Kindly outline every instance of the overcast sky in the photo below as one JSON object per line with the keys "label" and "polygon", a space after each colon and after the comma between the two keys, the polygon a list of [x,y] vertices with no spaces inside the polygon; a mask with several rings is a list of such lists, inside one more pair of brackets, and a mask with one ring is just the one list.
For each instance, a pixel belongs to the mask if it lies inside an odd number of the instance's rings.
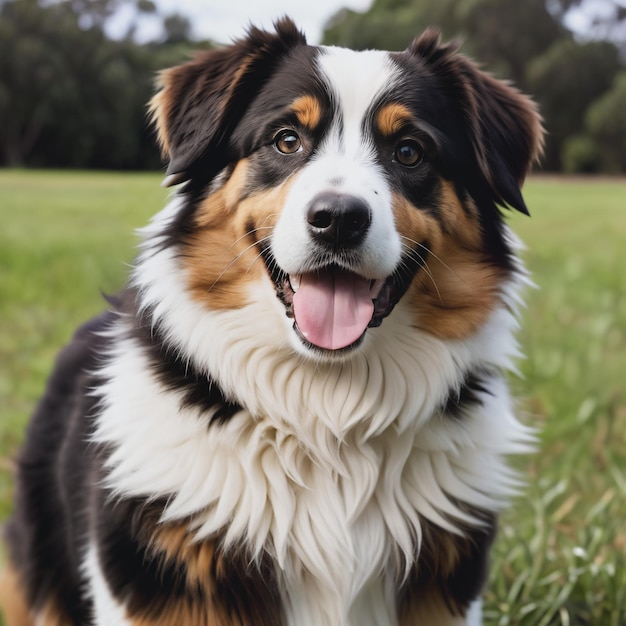
{"label": "overcast sky", "polygon": [[[197,0],[155,0],[159,13],[163,15],[178,13],[189,18],[192,24],[194,38],[211,39],[218,42],[226,43],[243,34],[246,26],[251,23],[257,26],[270,27],[277,18],[286,15],[291,16],[306,34],[309,42],[314,44],[320,42],[325,22],[340,9],[345,7],[364,12],[371,4],[373,0]],[[160,35],[159,22],[155,19],[142,19],[137,35],[139,40],[154,39]],[[112,34],[125,31],[129,15],[122,11],[110,28]]]}

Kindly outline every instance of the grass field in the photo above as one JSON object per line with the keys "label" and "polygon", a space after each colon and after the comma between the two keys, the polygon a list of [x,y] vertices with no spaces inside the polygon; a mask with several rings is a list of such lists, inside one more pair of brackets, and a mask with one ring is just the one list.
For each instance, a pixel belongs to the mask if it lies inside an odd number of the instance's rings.
{"label": "grass field", "polygon": [[[528,293],[528,306],[520,338],[527,357],[520,365],[523,376],[511,380],[529,422],[541,428],[541,445],[535,457],[516,461],[530,482],[526,493],[503,519],[494,554],[492,574],[485,605],[486,625],[565,626],[626,626],[626,314],[626,181],[536,178],[528,182],[525,195],[533,217],[512,216],[511,223],[528,245],[527,262],[540,289]],[[122,283],[133,254],[134,230],[162,205],[166,194],[159,186],[159,175],[147,174],[0,171],[0,460],[0,520],[9,513],[11,497],[10,458],[21,440],[24,425],[41,391],[57,350],[70,336],[75,326],[104,307],[100,292],[114,292]]]}

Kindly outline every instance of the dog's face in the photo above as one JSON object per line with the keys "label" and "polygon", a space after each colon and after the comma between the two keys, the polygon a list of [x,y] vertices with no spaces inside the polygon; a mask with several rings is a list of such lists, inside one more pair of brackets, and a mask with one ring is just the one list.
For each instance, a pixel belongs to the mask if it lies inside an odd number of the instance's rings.
{"label": "dog's face", "polygon": [[364,345],[401,303],[412,326],[444,339],[462,339],[478,329],[501,299],[501,290],[514,268],[498,204],[526,211],[519,188],[541,145],[541,123],[532,103],[510,87],[486,75],[448,46],[441,46],[435,33],[426,33],[401,54],[307,46],[291,22],[282,21],[274,35],[252,29],[247,39],[165,72],[152,106],[161,142],[169,158],[168,182],[184,182],[185,205],[168,231],[169,243],[178,247],[191,295],[211,311],[244,307],[256,289],[272,290],[286,335],[297,352],[316,358],[345,358]]}

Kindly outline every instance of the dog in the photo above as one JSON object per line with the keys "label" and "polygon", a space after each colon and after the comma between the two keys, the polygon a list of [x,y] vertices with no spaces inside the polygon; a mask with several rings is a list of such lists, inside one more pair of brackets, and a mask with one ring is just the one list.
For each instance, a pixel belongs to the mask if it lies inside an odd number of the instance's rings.
{"label": "dog", "polygon": [[519,189],[542,148],[542,123],[535,104],[515,88],[488,75],[429,29],[401,53],[311,46],[287,17],[267,31],[251,27],[243,38],[163,72],[149,110],[168,164],[164,185],[176,187],[166,208],[147,226],[129,281],[106,312],[79,329],[61,354],[30,425],[18,462],[15,511],[7,529],[9,556],[3,586],[7,626],[186,626],[481,625],[481,598],[498,514],[521,486],[506,457],[533,449],[533,431],[517,419],[504,375],[519,352],[515,339],[522,290],[530,280],[518,256],[520,244],[504,222],[504,208],[528,212]]}

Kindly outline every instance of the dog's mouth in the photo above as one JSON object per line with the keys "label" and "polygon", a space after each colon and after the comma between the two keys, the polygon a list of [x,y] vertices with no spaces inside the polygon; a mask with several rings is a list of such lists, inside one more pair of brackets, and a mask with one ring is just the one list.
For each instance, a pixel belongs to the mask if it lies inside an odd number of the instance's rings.
{"label": "dog's mouth", "polygon": [[278,267],[269,250],[265,248],[262,253],[269,273],[275,285],[278,297],[285,307],[287,316],[294,319],[294,329],[304,345],[317,351],[346,352],[360,345],[368,328],[378,327],[391,312],[410,284],[414,271],[410,276],[396,273],[384,279],[370,279],[334,264],[328,265],[306,273],[289,275]]}
{"label": "dog's mouth", "polygon": [[383,290],[386,281],[368,279],[350,271],[334,266],[329,266],[310,273],[288,276],[283,288],[286,294],[291,296],[291,304],[297,332],[305,342],[326,350],[342,350],[358,344],[373,321],[377,318],[376,326],[382,322],[382,315],[388,307],[385,297],[389,290]]}

